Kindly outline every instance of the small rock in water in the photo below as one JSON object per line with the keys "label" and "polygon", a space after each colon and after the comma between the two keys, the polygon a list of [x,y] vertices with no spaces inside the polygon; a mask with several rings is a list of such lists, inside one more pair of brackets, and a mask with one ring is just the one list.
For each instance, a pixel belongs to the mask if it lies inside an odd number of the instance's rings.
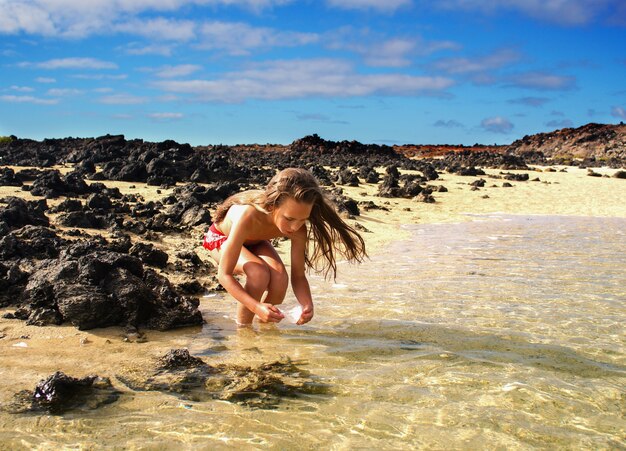
{"label": "small rock in water", "polygon": [[68,376],[61,372],[56,372],[47,378],[40,381],[32,392],[28,390],[21,391],[14,396],[14,401],[5,408],[11,413],[40,412],[47,412],[53,414],[61,414],[65,412],[81,408],[91,410],[116,401],[121,393],[113,387],[109,379],[94,375],[79,379]]}
{"label": "small rock in water", "polygon": [[192,356],[187,349],[183,348],[184,349],[172,349],[159,360],[161,370],[162,369],[170,369],[168,370],[177,369],[191,368],[206,365],[202,359]]}

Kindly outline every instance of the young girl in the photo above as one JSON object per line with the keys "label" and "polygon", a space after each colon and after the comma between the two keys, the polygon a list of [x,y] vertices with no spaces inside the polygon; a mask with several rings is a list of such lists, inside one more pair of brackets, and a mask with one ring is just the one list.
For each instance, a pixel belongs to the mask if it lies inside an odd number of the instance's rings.
{"label": "young girl", "polygon": [[[301,325],[311,320],[314,312],[311,294],[305,271],[307,267],[323,272],[326,276],[331,272],[336,277],[336,251],[350,261],[360,262],[367,256],[363,239],[356,231],[342,220],[324,195],[314,176],[304,169],[289,168],[281,171],[271,179],[265,190],[250,190],[233,195],[217,208],[213,223],[204,238],[203,245],[218,264],[218,280],[233,297],[239,301],[237,319],[238,325],[250,325],[255,315],[263,322],[279,322],[285,317],[275,305],[283,303],[289,279],[283,262],[270,242],[272,238],[287,237],[291,242],[291,282],[293,291],[303,310],[297,324]],[[233,275],[243,273],[246,277],[245,286],[241,285]],[[312,242],[312,252],[309,256],[309,242]]]}

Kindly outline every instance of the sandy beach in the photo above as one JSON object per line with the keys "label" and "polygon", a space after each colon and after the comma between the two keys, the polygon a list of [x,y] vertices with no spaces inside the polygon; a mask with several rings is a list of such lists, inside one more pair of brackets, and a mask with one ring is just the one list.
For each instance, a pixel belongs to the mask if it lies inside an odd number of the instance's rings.
{"label": "sandy beach", "polygon": [[[409,233],[401,226],[407,224],[461,223],[476,220],[475,215],[505,214],[518,215],[555,215],[626,218],[626,206],[623,201],[626,194],[626,181],[611,177],[617,170],[604,168],[594,168],[602,177],[589,177],[585,168],[556,167],[536,167],[531,171],[506,171],[516,173],[529,173],[530,181],[511,183],[512,187],[504,187],[500,170],[487,169],[482,177],[468,177],[445,173],[430,183],[435,187],[444,186],[448,192],[433,192],[436,203],[424,203],[409,199],[377,197],[378,185],[361,183],[358,187],[341,186],[345,194],[359,202],[373,202],[376,208],[361,211],[361,215],[347,220],[361,226],[371,257],[384,255],[389,245],[405,239]],[[81,331],[70,325],[38,327],[26,325],[23,321],[0,318],[0,376],[5,381],[0,392],[0,399],[5,402],[20,390],[31,389],[43,378],[59,370],[76,377],[83,377],[92,374],[130,376],[149,366],[171,349],[190,346],[192,337],[202,334],[203,327],[190,327],[161,332],[147,329],[132,334],[120,326]],[[204,261],[211,261],[197,241],[183,235],[163,235],[153,244],[171,254],[183,250],[195,251]],[[139,194],[146,200],[157,200],[169,194],[173,190],[132,183],[104,181],[107,186],[119,188],[123,194]],[[222,356],[218,353],[212,361],[242,364],[251,362],[250,353],[242,352]],[[18,196],[31,200],[37,199],[19,188],[3,186],[0,190],[0,197]],[[211,299],[202,299],[201,310],[206,314],[211,311]],[[277,248],[288,265],[288,245],[282,244]],[[481,178],[487,181],[482,188],[473,191],[471,183]],[[128,403],[128,408],[143,408],[138,398]],[[61,198],[49,201],[50,206],[60,203]],[[10,307],[2,310],[2,314],[15,310]],[[84,230],[90,234],[98,234],[102,231]],[[200,237],[204,229],[199,227],[196,232]],[[342,284],[341,271],[336,283]],[[210,322],[204,328],[209,330],[213,327]],[[170,278],[176,282],[176,275],[169,274]],[[231,306],[234,313],[235,301],[231,300]]]}
{"label": "sandy beach", "polygon": [[[374,251],[392,240],[401,239],[400,224],[423,224],[461,222],[471,220],[470,215],[486,215],[494,213],[521,215],[553,215],[611,217],[626,217],[626,205],[623,201],[626,191],[623,180],[610,178],[617,170],[605,168],[594,168],[594,171],[610,177],[589,177],[586,170],[575,167],[554,166],[550,167],[533,167],[534,171],[505,171],[486,169],[487,176],[469,177],[445,173],[431,184],[435,186],[443,185],[449,192],[433,193],[437,203],[431,204],[423,203],[408,199],[382,199],[376,196],[376,187],[371,185],[360,187],[343,187],[350,196],[360,200],[370,200],[377,204],[390,207],[390,211],[371,210],[363,213],[358,220],[373,232],[366,235],[368,243]],[[502,173],[528,173],[531,180],[524,182],[511,182],[513,187],[503,188],[504,180],[488,176],[498,177]],[[481,177],[486,181],[485,187],[472,192],[470,184]],[[556,172],[547,172],[552,168]]]}
{"label": "sandy beach", "polygon": [[[360,202],[372,202],[379,207],[361,211],[361,215],[347,221],[364,227],[363,235],[370,256],[385,252],[386,245],[404,239],[409,233],[400,226],[407,224],[457,223],[471,221],[474,215],[504,214],[521,215],[558,215],[625,218],[626,214],[626,185],[625,181],[611,177],[617,170],[605,168],[594,168],[594,172],[601,173],[605,177],[589,177],[585,168],[555,166],[551,167],[534,167],[532,171],[505,171],[509,173],[530,173],[530,181],[511,183],[513,187],[503,187],[500,170],[487,169],[482,177],[470,177],[444,173],[431,185],[447,187],[448,192],[434,192],[436,203],[417,202],[411,199],[377,197],[378,184],[363,184],[357,187],[341,186],[346,195]],[[63,368],[79,375],[85,375],[148,355],[157,355],[176,342],[176,337],[185,338],[185,329],[168,332],[149,331],[149,342],[143,344],[138,355],[126,341],[122,328],[110,328],[80,331],[69,325],[47,327],[27,326],[21,321],[0,319],[0,332],[3,336],[0,349],[9,362],[2,367],[17,369],[13,387],[32,385],[44,374]],[[172,193],[173,189],[165,189],[136,183],[104,181],[107,186],[119,188],[123,194],[138,194],[147,201],[160,199]],[[176,251],[191,250],[198,253],[201,259],[212,262],[199,243],[186,236],[163,236],[156,245],[170,254]],[[1,186],[0,197],[19,196],[29,200],[38,199],[20,188]],[[14,348],[23,346],[30,359],[15,358]],[[281,245],[278,249],[285,262],[289,263],[288,245]],[[107,351],[92,361],[93,348],[104,346]],[[484,187],[474,191],[470,184],[481,178],[486,181]],[[64,198],[49,200],[50,207],[60,203]],[[84,230],[93,235],[107,232]],[[69,172],[71,167],[59,168],[62,172]],[[204,229],[198,228],[197,235],[201,236]],[[173,281],[177,281],[176,275],[168,275]],[[72,348],[72,353],[66,352],[68,346]]]}

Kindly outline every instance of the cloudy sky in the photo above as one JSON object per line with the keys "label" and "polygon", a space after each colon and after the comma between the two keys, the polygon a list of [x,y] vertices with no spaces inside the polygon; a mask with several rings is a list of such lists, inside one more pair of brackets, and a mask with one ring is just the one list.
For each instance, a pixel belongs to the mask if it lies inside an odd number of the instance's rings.
{"label": "cloudy sky", "polygon": [[0,0],[0,134],[31,138],[100,136],[108,133],[154,141],[169,139],[193,144],[286,143],[315,132],[325,139],[391,144],[417,143],[506,144],[525,135],[594,122],[617,123],[626,119],[626,2],[620,0],[87,0]]}

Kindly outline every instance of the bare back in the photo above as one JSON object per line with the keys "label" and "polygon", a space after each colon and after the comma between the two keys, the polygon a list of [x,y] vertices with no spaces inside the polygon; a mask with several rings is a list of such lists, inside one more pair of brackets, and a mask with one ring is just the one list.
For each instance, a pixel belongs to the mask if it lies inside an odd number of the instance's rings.
{"label": "bare back", "polygon": [[268,216],[268,213],[262,211],[251,205],[232,205],[229,209],[223,221],[216,224],[217,229],[227,236],[231,234],[234,224],[238,224],[245,229],[245,244],[254,244],[264,240],[269,240],[283,235]]}

